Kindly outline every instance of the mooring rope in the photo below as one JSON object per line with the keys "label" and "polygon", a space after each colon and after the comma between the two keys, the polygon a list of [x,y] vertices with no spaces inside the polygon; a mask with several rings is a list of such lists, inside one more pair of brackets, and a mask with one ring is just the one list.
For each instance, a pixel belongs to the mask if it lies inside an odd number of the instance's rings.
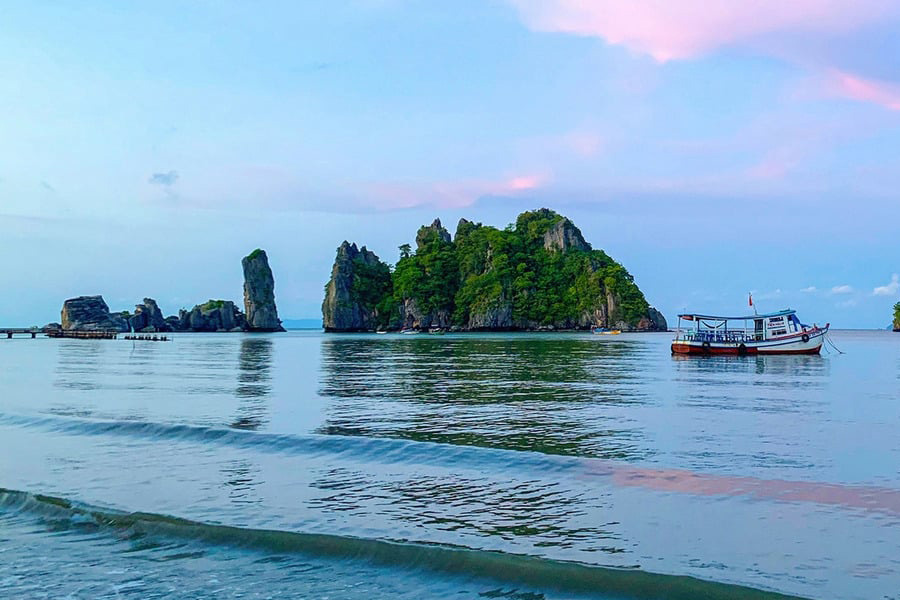
{"label": "mooring rope", "polygon": [[837,348],[833,341],[829,338],[831,337],[826,334],[825,337],[825,341],[836,351],[840,354],[844,354],[845,353],[838,348]]}

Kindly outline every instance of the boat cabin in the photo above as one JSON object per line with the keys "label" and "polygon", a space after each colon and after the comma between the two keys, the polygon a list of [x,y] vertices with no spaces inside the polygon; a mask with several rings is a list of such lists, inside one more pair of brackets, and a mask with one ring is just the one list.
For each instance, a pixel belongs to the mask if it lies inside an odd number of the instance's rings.
{"label": "boat cabin", "polygon": [[[784,310],[774,313],[736,317],[727,317],[692,314],[680,314],[676,339],[690,342],[733,343],[761,342],[808,331],[809,327],[801,323],[793,310]],[[682,329],[682,320],[694,323]],[[736,323],[742,326],[735,327]]]}

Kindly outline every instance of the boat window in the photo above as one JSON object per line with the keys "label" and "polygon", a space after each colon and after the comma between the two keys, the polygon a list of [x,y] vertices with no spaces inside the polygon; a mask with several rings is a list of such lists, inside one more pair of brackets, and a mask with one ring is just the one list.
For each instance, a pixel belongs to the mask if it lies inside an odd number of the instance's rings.
{"label": "boat window", "polygon": [[783,335],[784,335],[788,332],[784,329],[780,329],[772,332],[772,335],[776,336]]}

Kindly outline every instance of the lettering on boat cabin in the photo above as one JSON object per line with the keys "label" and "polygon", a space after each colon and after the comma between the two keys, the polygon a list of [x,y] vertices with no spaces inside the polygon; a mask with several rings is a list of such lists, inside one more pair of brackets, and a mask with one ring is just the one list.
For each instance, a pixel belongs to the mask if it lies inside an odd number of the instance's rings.
{"label": "lettering on boat cabin", "polygon": [[768,327],[771,329],[780,327],[784,327],[784,317],[775,317],[773,318],[769,318],[768,323]]}

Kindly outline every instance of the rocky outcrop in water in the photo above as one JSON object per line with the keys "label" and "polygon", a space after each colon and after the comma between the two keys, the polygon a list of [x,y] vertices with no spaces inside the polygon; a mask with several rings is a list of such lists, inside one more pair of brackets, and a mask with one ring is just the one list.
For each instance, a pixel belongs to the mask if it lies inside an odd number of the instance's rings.
{"label": "rocky outcrop in water", "polygon": [[232,301],[218,300],[210,300],[203,304],[198,305],[189,311],[183,310],[179,311],[177,330],[182,331],[207,332],[240,332],[248,328],[245,316]]}
{"label": "rocky outcrop in water", "polygon": [[102,296],[95,296],[81,296],[65,300],[61,312],[61,325],[63,330],[72,331],[82,331],[113,330],[126,333],[129,329],[126,320],[117,314],[111,314],[107,305]]}
{"label": "rocky outcrop in water", "polygon": [[329,331],[370,331],[376,328],[380,312],[379,302],[390,292],[391,278],[389,267],[364,246],[360,249],[354,244],[344,241],[338,249],[330,280],[326,286],[325,298],[322,306],[324,330]]}
{"label": "rocky outcrop in water", "polygon": [[171,325],[167,322],[155,300],[151,298],[144,298],[142,304],[135,305],[135,312],[128,320],[129,325],[132,330],[136,332],[165,332],[173,330]]}
{"label": "rocky outcrop in water", "polygon": [[192,331],[201,332],[284,331],[278,316],[274,298],[274,279],[265,251],[257,249],[242,260],[244,279],[244,301],[247,312],[246,316],[231,301],[213,300],[197,305],[191,310],[180,310],[178,316],[165,317],[154,298],[144,298],[142,303],[136,305],[133,315],[126,311],[111,313],[102,296],[82,296],[65,300],[62,310],[62,329],[72,331],[107,330],[145,332]]}
{"label": "rocky outcrop in water", "polygon": [[666,319],[661,312],[651,306],[648,310],[648,315],[647,317],[649,322],[642,329],[661,331],[667,331],[668,328]]}
{"label": "rocky outcrop in water", "polygon": [[271,332],[284,330],[278,317],[274,293],[274,277],[265,251],[257,249],[241,260],[244,278],[244,302],[247,326],[250,331],[267,331]]}
{"label": "rocky outcrop in water", "polygon": [[415,251],[407,244],[400,245],[400,258],[392,272],[375,257],[374,262],[380,265],[378,284],[357,274],[371,270],[366,259],[356,257],[356,246],[346,242],[340,247],[322,308],[327,331],[354,331],[378,329],[450,329],[458,331],[588,329],[593,326],[643,331],[666,330],[666,318],[650,306],[626,269],[601,250],[592,248],[571,220],[546,208],[520,214],[513,225],[500,229],[460,219],[454,239],[437,219],[417,231]]}

